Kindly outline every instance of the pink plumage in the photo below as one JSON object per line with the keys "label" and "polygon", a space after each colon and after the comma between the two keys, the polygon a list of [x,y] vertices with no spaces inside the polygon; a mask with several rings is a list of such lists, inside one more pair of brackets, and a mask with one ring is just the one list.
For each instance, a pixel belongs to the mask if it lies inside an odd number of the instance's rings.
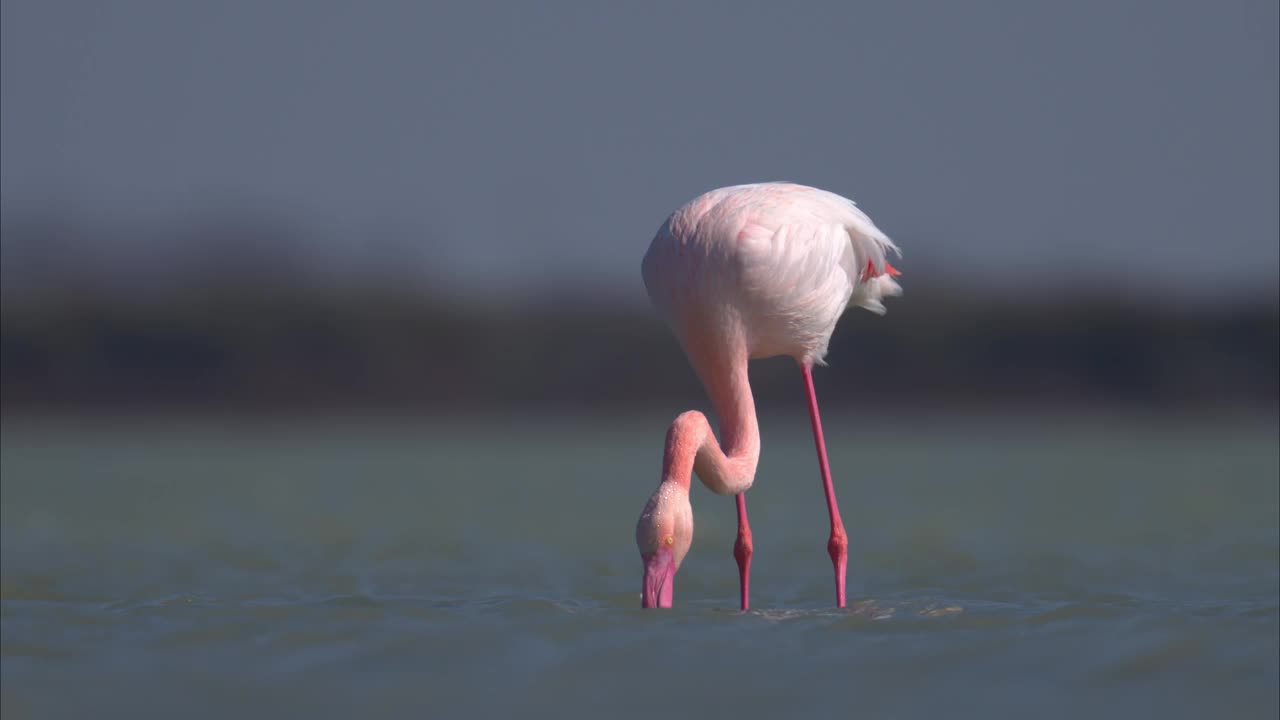
{"label": "pink plumage", "polygon": [[845,605],[844,576],[847,541],[835,502],[812,382],[812,367],[823,362],[832,332],[845,309],[853,304],[883,315],[883,298],[901,293],[886,255],[900,251],[851,200],[820,189],[785,183],[766,183],[723,188],[705,193],[674,212],[657,232],[642,263],[642,273],[651,301],[669,323],[707,391],[720,422],[720,443],[702,414],[692,410],[677,417],[668,432],[662,479],[637,524],[637,541],[645,566],[643,606],[670,606],[675,572],[691,545],[693,525],[688,493],[692,472],[714,493],[737,496],[739,528],[735,551],[740,571],[742,608],[747,609],[752,540],[743,495],[753,482],[760,449],[759,433],[746,367],[750,359],[784,355],[796,358],[804,378],[832,527],[828,547],[836,573],[837,606]]}

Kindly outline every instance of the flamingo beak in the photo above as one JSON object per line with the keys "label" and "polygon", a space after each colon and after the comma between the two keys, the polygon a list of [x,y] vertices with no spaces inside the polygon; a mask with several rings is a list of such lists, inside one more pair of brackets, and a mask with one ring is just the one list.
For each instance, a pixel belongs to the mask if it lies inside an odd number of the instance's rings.
{"label": "flamingo beak", "polygon": [[672,593],[675,564],[671,548],[663,546],[655,552],[642,555],[644,570],[642,596],[642,608],[670,608],[672,604]]}

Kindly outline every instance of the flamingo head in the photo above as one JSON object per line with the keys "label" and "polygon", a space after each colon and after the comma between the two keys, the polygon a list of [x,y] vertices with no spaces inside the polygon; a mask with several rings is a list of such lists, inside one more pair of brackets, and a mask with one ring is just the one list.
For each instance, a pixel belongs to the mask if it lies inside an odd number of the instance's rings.
{"label": "flamingo head", "polygon": [[636,527],[636,541],[644,566],[642,593],[642,608],[671,607],[674,576],[690,547],[693,534],[693,518],[688,486],[672,481],[664,481],[657,488],[644,508]]}

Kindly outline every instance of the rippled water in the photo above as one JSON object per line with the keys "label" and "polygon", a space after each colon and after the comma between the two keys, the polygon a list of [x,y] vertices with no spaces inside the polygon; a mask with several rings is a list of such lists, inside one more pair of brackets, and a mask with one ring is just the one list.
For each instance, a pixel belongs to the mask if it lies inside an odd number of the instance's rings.
{"label": "rippled water", "polygon": [[756,546],[752,613],[737,613],[733,502],[694,487],[697,536],[677,579],[673,612],[641,612],[633,523],[657,478],[665,419],[478,418],[456,423],[187,420],[60,423],[6,419],[3,432],[0,627],[4,717],[485,716],[676,717],[685,715],[759,717],[1276,717],[1280,666],[1280,467],[1275,420],[1167,421],[1099,416],[1066,420],[1030,417],[905,419],[879,427],[855,420],[829,421],[832,462],[850,539],[850,610],[833,610],[822,493],[804,417],[765,417],[759,483],[748,495]]}

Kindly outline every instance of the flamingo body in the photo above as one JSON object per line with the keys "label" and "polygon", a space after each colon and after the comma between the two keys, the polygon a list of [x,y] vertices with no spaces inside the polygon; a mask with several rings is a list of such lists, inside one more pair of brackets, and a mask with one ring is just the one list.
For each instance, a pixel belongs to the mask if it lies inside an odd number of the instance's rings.
{"label": "flamingo body", "polygon": [[851,303],[883,314],[882,297],[899,293],[885,255],[898,249],[850,199],[819,189],[784,182],[736,186],[710,191],[675,211],[659,229],[642,263],[642,273],[651,301],[664,314],[683,344],[696,337],[726,346],[742,345],[751,359],[789,355],[799,362],[821,363],[838,319]]}
{"label": "flamingo body", "polygon": [[832,333],[844,310],[852,304],[883,314],[882,298],[901,292],[886,256],[899,250],[852,201],[824,190],[788,183],[764,183],[723,188],[705,193],[674,212],[661,226],[643,259],[642,274],[651,300],[670,325],[708,393],[720,422],[719,442],[702,412],[689,411],[678,416],[668,429],[661,482],[645,506],[635,532],[645,569],[642,605],[670,607],[674,577],[691,544],[694,522],[688,496],[692,473],[716,494],[737,496],[739,530],[734,552],[740,569],[742,608],[747,609],[752,540],[743,493],[753,485],[761,443],[747,371],[748,360],[783,355],[793,357],[803,370],[832,528],[828,547],[836,570],[837,605],[844,606],[845,534],[835,502],[812,382],[811,367],[822,363]]}

